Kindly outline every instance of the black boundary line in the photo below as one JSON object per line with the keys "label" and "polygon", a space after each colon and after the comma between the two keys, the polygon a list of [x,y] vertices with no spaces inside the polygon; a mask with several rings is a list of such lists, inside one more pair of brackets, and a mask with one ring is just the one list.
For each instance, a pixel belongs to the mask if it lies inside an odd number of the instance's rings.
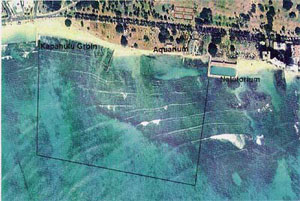
{"label": "black boundary line", "polygon": [[17,159],[17,163],[19,167],[24,181],[25,189],[27,190],[29,198],[32,200],[32,197],[29,190],[28,183],[26,179],[24,171],[22,166],[19,160],[20,159]]}
{"label": "black boundary line", "polygon": [[196,168],[195,182],[194,185],[195,187],[197,183],[198,173],[199,165],[200,161],[201,149],[202,140],[204,128],[205,119],[207,106],[208,99],[209,85],[209,77],[207,77],[207,82],[206,95],[204,107],[204,112],[202,113],[204,113],[202,121],[202,125],[201,132],[199,140],[200,140],[199,144],[198,153],[198,158]]}
{"label": "black boundary line", "polygon": [[[37,77],[37,100],[36,117],[36,123],[37,121],[36,126],[36,155],[38,155],[39,145],[38,141],[39,135],[39,98],[40,94],[39,96],[40,86],[40,52],[39,47],[37,47],[38,57],[37,74],[38,74]],[[39,46],[39,43],[38,44]]]}
{"label": "black boundary line", "polygon": [[[204,108],[204,113],[202,122],[202,126],[199,145],[198,158],[196,168],[195,183],[192,184],[178,181],[161,178],[153,176],[136,173],[127,171],[119,170],[117,169],[100,166],[70,160],[44,155],[38,153],[39,149],[39,145],[38,147],[39,141],[39,112],[39,105],[40,75],[40,49],[41,48],[37,47],[38,55],[38,76],[37,85],[38,83],[37,90],[37,114],[36,121],[37,119],[36,132],[36,156],[48,159],[51,159],[66,162],[93,167],[101,169],[104,169],[117,172],[129,174],[137,176],[141,176],[143,177],[155,179],[163,181],[186,185],[193,186],[195,187],[197,182],[198,169],[199,165],[200,157],[201,142],[203,131],[205,117],[207,101],[208,97],[209,78],[207,77],[208,82],[207,84],[205,101]],[[38,41],[37,45],[38,43],[39,45],[39,34],[38,37],[36,41]]]}
{"label": "black boundary line", "polygon": [[137,176],[141,176],[143,177],[155,179],[163,181],[170,182],[174,183],[187,185],[192,186],[194,186],[194,184],[187,183],[183,182],[166,179],[152,176],[136,173],[125,171],[117,169],[100,166],[89,164],[86,163],[69,160],[64,159],[60,158],[53,157],[40,154],[37,154],[37,156],[48,159],[51,159],[60,161],[67,162],[80,165],[83,165],[96,168],[108,170],[117,172],[124,173]]}

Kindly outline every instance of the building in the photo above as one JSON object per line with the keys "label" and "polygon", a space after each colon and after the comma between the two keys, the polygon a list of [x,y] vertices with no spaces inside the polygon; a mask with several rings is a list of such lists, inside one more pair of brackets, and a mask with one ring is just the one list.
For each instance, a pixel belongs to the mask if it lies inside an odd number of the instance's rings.
{"label": "building", "polygon": [[292,48],[292,52],[293,66],[291,66],[291,70],[293,71],[300,72],[300,45],[293,45]]}
{"label": "building", "polygon": [[270,60],[271,56],[271,52],[269,51],[262,51],[262,58],[265,62],[266,61]]}
{"label": "building", "polygon": [[284,52],[287,48],[286,44],[285,43],[273,42],[273,49],[276,50],[284,50]]}
{"label": "building", "polygon": [[179,19],[189,20],[193,20],[194,16],[194,9],[189,7],[175,6],[174,9],[174,18]]}
{"label": "building", "polygon": [[11,0],[13,1],[9,1],[8,4],[12,10],[14,14],[19,14],[23,12],[23,10],[20,0]]}
{"label": "building", "polygon": [[26,1],[22,1],[23,5],[24,13],[28,13],[29,14],[33,11],[34,7],[34,0],[24,0]]}

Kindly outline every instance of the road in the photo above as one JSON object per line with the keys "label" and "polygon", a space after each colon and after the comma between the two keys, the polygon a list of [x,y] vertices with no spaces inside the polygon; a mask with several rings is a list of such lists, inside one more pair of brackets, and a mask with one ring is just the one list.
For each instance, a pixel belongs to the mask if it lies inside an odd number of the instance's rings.
{"label": "road", "polygon": [[[237,40],[243,41],[254,42],[259,42],[262,38],[263,34],[258,32],[254,33],[247,30],[243,30],[227,27],[219,27],[211,25],[196,25],[194,26],[190,24],[177,23],[160,20],[147,20],[135,18],[123,17],[117,17],[105,15],[99,15],[83,13],[79,12],[75,12],[75,19],[82,19],[94,21],[104,23],[111,23],[115,24],[120,23],[130,24],[134,25],[152,27],[158,27],[156,28],[166,27],[171,29],[176,28],[177,30],[188,31],[192,32],[195,31],[201,34],[219,35],[232,34],[237,38]],[[44,14],[36,14],[35,18],[31,17],[21,16],[2,20],[2,23],[10,22],[15,21],[20,21],[33,19],[40,18],[47,18],[64,17],[63,12],[76,5],[77,2],[74,2],[69,5],[62,8],[60,10]],[[294,44],[300,45],[300,37],[280,35],[284,41],[290,41]],[[37,4],[35,4],[35,9],[37,9]]]}

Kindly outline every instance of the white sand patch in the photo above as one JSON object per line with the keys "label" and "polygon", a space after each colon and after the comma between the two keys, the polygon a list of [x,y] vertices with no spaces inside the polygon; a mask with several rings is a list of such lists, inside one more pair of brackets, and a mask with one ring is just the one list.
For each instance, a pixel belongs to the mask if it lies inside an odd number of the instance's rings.
{"label": "white sand patch", "polygon": [[121,96],[122,95],[124,100],[127,98],[128,94],[124,92],[121,92]]}
{"label": "white sand patch", "polygon": [[151,122],[144,121],[140,123],[142,126],[146,126]]}
{"label": "white sand patch", "polygon": [[250,60],[239,58],[237,62],[236,71],[237,69],[237,74],[240,76],[245,76],[254,74],[258,74],[260,71],[273,70],[277,69],[275,65],[270,64],[265,61],[257,60]]}
{"label": "white sand patch", "polygon": [[287,83],[290,83],[298,76],[296,75],[300,76],[300,72],[296,73],[297,72],[288,71],[284,71],[285,73],[285,78]]}
{"label": "white sand patch", "polygon": [[108,110],[113,110],[115,113],[116,106],[112,105],[108,105],[106,106]]}
{"label": "white sand patch", "polygon": [[3,59],[7,60],[12,59],[12,56],[4,56],[0,58]]}
{"label": "white sand patch", "polygon": [[[264,71],[269,71],[278,70],[279,68],[272,64],[267,62],[268,61],[256,60],[251,60],[240,58],[239,58],[237,62],[236,68],[238,76],[248,76],[259,75],[259,72]],[[286,70],[285,71],[285,76],[287,83],[289,83],[293,81],[296,77],[297,75],[299,76],[300,75],[299,71],[298,73]]]}
{"label": "white sand patch", "polygon": [[27,52],[25,51],[22,56],[23,58],[27,58],[30,52]]}
{"label": "white sand patch", "polygon": [[271,108],[269,103],[267,104],[260,109],[260,108],[256,110],[259,112],[263,112],[269,110],[271,113],[273,110]]}
{"label": "white sand patch", "polygon": [[219,135],[215,135],[210,137],[210,139],[221,140],[219,141],[229,142],[233,144],[235,146],[240,149],[243,149],[246,144],[246,135],[242,134],[221,134]]}
{"label": "white sand patch", "polygon": [[151,123],[153,123],[157,125],[159,125],[160,121],[162,120],[160,119],[156,119],[158,120],[152,120]]}
{"label": "white sand patch", "polygon": [[261,136],[256,136],[256,142],[258,145],[262,145],[263,144],[262,140],[264,139],[264,135],[259,135]]}
{"label": "white sand patch", "polygon": [[162,119],[156,119],[158,120],[153,120],[149,122],[148,121],[144,121],[139,124],[139,125],[146,126],[150,124],[152,124],[159,125],[159,124],[161,120]]}
{"label": "white sand patch", "polygon": [[295,130],[297,135],[299,135],[299,130],[298,125],[299,127],[299,122],[296,122],[294,125]]}

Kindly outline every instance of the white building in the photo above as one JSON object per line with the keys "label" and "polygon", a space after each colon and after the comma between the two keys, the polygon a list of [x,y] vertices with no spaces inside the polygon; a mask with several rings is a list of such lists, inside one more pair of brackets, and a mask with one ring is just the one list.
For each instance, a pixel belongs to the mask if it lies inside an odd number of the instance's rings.
{"label": "white building", "polygon": [[285,43],[281,43],[275,42],[273,44],[273,48],[276,50],[286,50],[287,47]]}
{"label": "white building", "polygon": [[25,0],[23,1],[24,5],[24,10],[29,10],[34,7],[34,0]]}
{"label": "white building", "polygon": [[22,6],[20,0],[11,0],[13,1],[9,1],[8,4],[12,10],[13,10],[15,14],[19,14],[23,12]]}

